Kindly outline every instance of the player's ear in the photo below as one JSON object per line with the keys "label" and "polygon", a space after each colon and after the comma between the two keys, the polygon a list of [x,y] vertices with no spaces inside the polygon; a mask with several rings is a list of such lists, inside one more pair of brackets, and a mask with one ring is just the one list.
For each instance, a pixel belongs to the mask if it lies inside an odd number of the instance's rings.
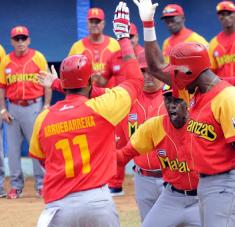
{"label": "player's ear", "polygon": [[27,40],[28,44],[29,46],[31,44],[31,40],[29,36]]}

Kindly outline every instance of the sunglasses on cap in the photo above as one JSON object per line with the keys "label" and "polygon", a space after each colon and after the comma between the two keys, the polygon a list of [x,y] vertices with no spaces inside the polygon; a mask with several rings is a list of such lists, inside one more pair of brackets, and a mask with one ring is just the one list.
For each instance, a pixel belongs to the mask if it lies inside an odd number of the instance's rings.
{"label": "sunglasses on cap", "polygon": [[25,41],[29,38],[27,37],[29,36],[20,35],[16,36],[12,38],[13,40],[19,42],[17,41],[23,40],[21,41]]}

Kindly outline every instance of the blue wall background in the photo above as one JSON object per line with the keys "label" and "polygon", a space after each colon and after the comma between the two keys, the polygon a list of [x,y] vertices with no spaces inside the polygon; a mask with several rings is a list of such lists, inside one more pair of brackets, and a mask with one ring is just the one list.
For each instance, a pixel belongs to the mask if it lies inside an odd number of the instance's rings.
{"label": "blue wall background", "polygon": [[[61,61],[67,54],[73,42],[86,35],[86,17],[87,9],[91,4],[91,7],[100,7],[104,9],[106,16],[106,24],[105,33],[114,37],[112,30],[113,13],[119,0],[60,0],[42,0],[38,1],[28,0],[9,0],[7,1],[1,1],[0,14],[0,42],[8,52],[12,50],[10,43],[9,33],[12,27],[21,24],[28,26],[31,32],[32,43],[32,47],[37,49],[44,53],[49,62]],[[220,31],[220,25],[217,18],[215,8],[219,0],[199,0],[195,1],[191,0],[159,0],[159,6],[156,13],[156,28],[159,41],[161,45],[163,41],[169,34],[165,27],[163,22],[159,19],[163,8],[166,4],[175,3],[182,5],[185,11],[186,19],[186,26],[194,30],[202,35],[209,41],[214,35]],[[137,8],[131,0],[126,0],[127,3],[130,8],[130,13],[131,19],[137,26],[140,33],[140,43],[143,44],[142,27]]]}
{"label": "blue wall background", "polygon": [[[42,0],[38,1],[28,0],[10,0],[6,1],[1,1],[0,14],[0,42],[8,53],[13,50],[10,44],[10,31],[12,27],[22,24],[27,26],[30,30],[32,43],[31,46],[44,54],[50,64],[55,64],[58,70],[61,59],[66,57],[72,44],[78,39],[80,39],[87,35],[86,24],[86,18],[88,7],[99,7],[104,9],[106,16],[106,21],[105,34],[115,37],[112,30],[112,23],[114,12],[119,0],[67,0]],[[186,20],[186,26],[204,36],[208,41],[221,30],[219,21],[218,21],[215,8],[219,0],[199,0],[195,1],[191,0],[158,0],[159,6],[157,9],[155,17],[157,34],[158,39],[161,46],[163,41],[169,34],[164,24],[160,19],[161,13],[165,5],[173,3],[179,4],[184,8]],[[142,25],[139,17],[138,10],[132,0],[126,0],[130,10],[131,21],[135,23],[139,31],[140,44],[143,44]],[[54,91],[53,96],[53,103],[64,97],[60,94]],[[22,154],[27,155],[27,151],[28,147],[26,142],[23,143]],[[7,148],[6,140],[4,140],[5,153]]]}
{"label": "blue wall background", "polygon": [[1,1],[0,14],[0,42],[8,52],[12,50],[10,43],[10,31],[12,27],[20,24],[25,25],[29,28],[31,35],[31,46],[45,54],[46,57],[49,62],[59,61],[67,55],[71,45],[77,38],[76,0],[42,0],[38,1],[28,0],[9,0],[7,1]]}

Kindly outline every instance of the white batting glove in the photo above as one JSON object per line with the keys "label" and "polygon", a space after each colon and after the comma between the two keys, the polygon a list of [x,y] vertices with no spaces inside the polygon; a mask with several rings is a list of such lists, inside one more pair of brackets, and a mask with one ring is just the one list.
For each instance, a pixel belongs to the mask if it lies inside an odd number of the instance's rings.
{"label": "white batting glove", "polygon": [[113,23],[113,30],[116,36],[117,40],[124,38],[129,38],[130,19],[129,14],[129,9],[126,4],[125,2],[119,2],[118,6],[116,8]]}
{"label": "white batting glove", "polygon": [[149,22],[154,20],[154,16],[156,8],[158,5],[158,3],[152,4],[152,1],[150,0],[133,0],[133,1],[137,6],[139,10],[139,14],[142,21],[143,22]]}
{"label": "white batting glove", "polygon": [[152,1],[150,0],[133,0],[134,2],[137,6],[139,10],[139,14],[142,21],[144,27],[143,32],[144,30],[144,41],[150,42],[155,41],[157,40],[155,31],[154,22],[154,16],[156,8],[158,5],[158,3],[152,4]]}

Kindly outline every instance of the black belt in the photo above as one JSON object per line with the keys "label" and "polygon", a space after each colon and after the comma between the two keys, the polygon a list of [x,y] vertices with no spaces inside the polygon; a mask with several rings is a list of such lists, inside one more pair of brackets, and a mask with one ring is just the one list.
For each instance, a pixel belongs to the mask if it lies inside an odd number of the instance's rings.
{"label": "black belt", "polygon": [[227,170],[229,171],[220,172],[222,173],[210,174],[206,174],[200,173],[200,177],[202,178],[211,176],[215,176],[228,173],[232,170]]}
{"label": "black belt", "polygon": [[132,169],[134,170],[134,172],[138,173],[140,175],[145,176],[158,178],[162,178],[162,172],[159,168],[159,170],[146,170],[139,167],[135,165],[134,165]]}
{"label": "black belt", "polygon": [[172,185],[167,182],[164,182],[163,184],[165,188],[168,184],[169,184],[172,191],[175,191],[182,194],[190,196],[196,196],[197,194],[197,190],[181,190],[176,188]]}
{"label": "black belt", "polygon": [[10,102],[16,105],[25,106],[23,107],[27,106],[32,105],[30,104],[36,103],[36,99],[32,99],[30,100],[9,100]]}

